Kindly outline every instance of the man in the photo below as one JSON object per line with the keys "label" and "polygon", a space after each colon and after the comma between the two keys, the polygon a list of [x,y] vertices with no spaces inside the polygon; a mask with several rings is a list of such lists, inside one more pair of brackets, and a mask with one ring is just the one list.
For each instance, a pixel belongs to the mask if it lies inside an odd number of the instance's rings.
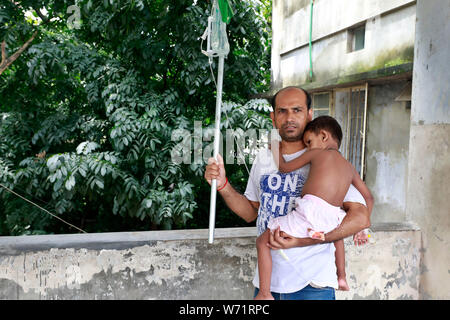
{"label": "man", "polygon": [[[370,226],[369,213],[359,192],[352,185],[344,201],[344,210],[348,213],[339,227],[326,234],[324,242],[308,238],[294,238],[277,230],[271,237],[269,246],[273,249],[283,249],[286,258],[277,250],[272,251],[272,268],[271,291],[275,299],[318,299],[335,300],[334,288],[337,288],[337,282],[333,241],[348,237]],[[253,164],[244,196],[236,191],[227,180],[222,157],[216,164],[213,158],[209,158],[204,177],[210,184],[212,179],[217,179],[218,191],[230,209],[247,222],[257,219],[258,236],[265,231],[269,218],[287,214],[295,204],[294,199],[301,194],[301,190],[309,172],[309,164],[293,172],[283,174],[278,171],[270,150],[262,150],[257,156]],[[303,131],[307,123],[312,120],[313,113],[309,94],[301,88],[287,87],[279,91],[272,99],[272,111],[270,115],[274,126],[280,133],[284,160],[289,161],[301,155],[307,149],[302,140]],[[257,288],[259,280],[257,270],[253,283]],[[256,287],[255,294],[259,291]]]}

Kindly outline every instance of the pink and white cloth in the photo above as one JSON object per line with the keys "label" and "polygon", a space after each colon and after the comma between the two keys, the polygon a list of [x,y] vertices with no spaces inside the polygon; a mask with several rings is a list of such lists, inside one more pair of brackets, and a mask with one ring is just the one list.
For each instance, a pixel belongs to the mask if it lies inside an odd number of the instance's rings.
{"label": "pink and white cloth", "polygon": [[275,218],[269,220],[268,224],[268,228],[272,231],[279,227],[281,231],[298,238],[304,238],[309,237],[323,240],[323,235],[339,226],[346,214],[340,207],[333,206],[321,198],[310,194],[306,194],[301,198],[296,198],[296,208],[286,215]]}

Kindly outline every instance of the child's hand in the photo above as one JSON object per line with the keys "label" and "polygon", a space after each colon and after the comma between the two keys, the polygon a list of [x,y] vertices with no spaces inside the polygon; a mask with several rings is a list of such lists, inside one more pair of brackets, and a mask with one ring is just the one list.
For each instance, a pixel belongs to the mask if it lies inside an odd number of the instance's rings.
{"label": "child's hand", "polygon": [[361,231],[357,233],[353,236],[353,240],[355,245],[365,245],[368,241],[369,236],[365,229]]}
{"label": "child's hand", "polygon": [[313,229],[309,228],[307,229],[309,237],[313,239],[322,240],[320,241],[325,241],[325,237],[324,232],[320,231],[314,231]]}

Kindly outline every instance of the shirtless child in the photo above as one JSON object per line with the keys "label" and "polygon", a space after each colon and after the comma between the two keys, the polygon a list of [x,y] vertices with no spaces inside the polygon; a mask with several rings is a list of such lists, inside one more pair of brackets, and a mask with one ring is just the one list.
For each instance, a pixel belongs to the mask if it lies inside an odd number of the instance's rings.
{"label": "shirtless child", "polygon": [[[289,172],[300,168],[309,163],[310,167],[309,175],[302,189],[302,197],[296,199],[296,209],[284,216],[278,217],[269,221],[268,228],[257,240],[258,268],[260,283],[259,291],[255,299],[273,299],[270,290],[272,263],[270,249],[267,245],[271,233],[280,226],[280,230],[292,236],[300,238],[310,237],[316,239],[325,240],[324,234],[336,228],[345,216],[345,212],[341,209],[344,198],[351,184],[355,186],[365,199],[370,214],[373,206],[373,199],[371,193],[360,177],[356,169],[338,152],[342,137],[342,132],[338,123],[334,118],[327,116],[321,116],[308,123],[304,130],[303,140],[308,150],[292,161],[286,162],[282,155],[281,144],[275,144],[272,151],[280,172]],[[335,241],[338,285],[341,290],[348,290],[345,274],[345,252],[343,240]]]}

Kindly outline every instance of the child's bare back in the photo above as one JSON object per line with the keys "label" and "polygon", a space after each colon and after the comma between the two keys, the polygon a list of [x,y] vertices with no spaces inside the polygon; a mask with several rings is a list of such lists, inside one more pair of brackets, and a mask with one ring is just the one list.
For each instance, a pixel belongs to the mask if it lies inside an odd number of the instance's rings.
{"label": "child's bare back", "polygon": [[297,169],[310,162],[310,169],[308,177],[302,189],[302,195],[309,194],[319,197],[326,201],[331,205],[341,207],[346,194],[350,185],[354,180],[357,173],[353,166],[342,156],[336,148],[329,147],[324,149],[320,148],[310,149],[299,157],[286,163],[281,154],[281,150],[273,150],[274,153],[278,152],[279,168],[280,172],[289,172]]}
{"label": "child's bare back", "polygon": [[335,206],[342,206],[343,201],[352,181],[355,171],[350,163],[335,149],[322,149],[311,159],[309,175],[302,190],[302,196],[306,194],[311,194],[319,197],[331,204]]}

